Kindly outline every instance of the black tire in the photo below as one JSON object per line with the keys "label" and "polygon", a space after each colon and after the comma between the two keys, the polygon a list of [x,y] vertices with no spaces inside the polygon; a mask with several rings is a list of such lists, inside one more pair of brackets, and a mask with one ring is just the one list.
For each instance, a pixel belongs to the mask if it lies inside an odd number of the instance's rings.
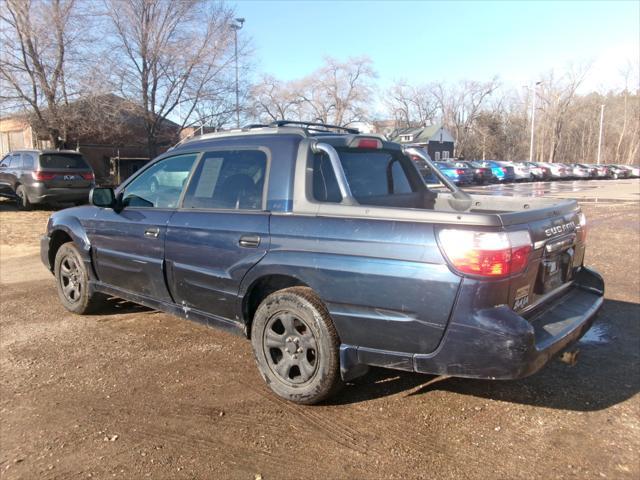
{"label": "black tire", "polygon": [[28,198],[26,191],[23,185],[19,185],[16,189],[16,200],[17,208],[22,211],[27,211],[32,209],[32,205]]}
{"label": "black tire", "polygon": [[340,342],[332,320],[327,309],[311,289],[303,287],[292,287],[272,293],[261,303],[254,316],[251,332],[252,345],[259,371],[273,392],[282,398],[300,404],[314,404],[322,401],[334,394],[343,386],[340,375],[339,350]]}
{"label": "black tire", "polygon": [[57,252],[55,257],[54,270],[58,295],[63,306],[68,310],[77,314],[87,314],[95,311],[104,305],[105,299],[104,295],[97,293],[89,294],[89,278],[85,264],[78,249],[74,243],[70,242],[62,245]]}

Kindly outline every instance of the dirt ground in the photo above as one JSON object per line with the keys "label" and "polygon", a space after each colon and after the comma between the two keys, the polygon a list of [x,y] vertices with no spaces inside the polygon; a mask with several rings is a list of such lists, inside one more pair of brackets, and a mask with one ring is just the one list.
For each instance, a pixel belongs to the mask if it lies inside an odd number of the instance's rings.
{"label": "dirt ground", "polygon": [[0,479],[152,478],[159,479],[432,478],[485,478],[640,479],[640,204],[627,203],[584,204],[589,223],[587,262],[603,273],[607,284],[606,302],[594,329],[577,346],[581,351],[575,367],[555,360],[536,375],[520,381],[499,382],[449,379],[425,386],[433,377],[378,369],[348,387],[328,405],[300,407],[275,398],[258,375],[247,340],[161,313],[117,302],[99,315],[80,317],[64,311],[57,298],[53,278],[38,261],[38,241],[51,211],[17,212],[8,202],[0,201]]}

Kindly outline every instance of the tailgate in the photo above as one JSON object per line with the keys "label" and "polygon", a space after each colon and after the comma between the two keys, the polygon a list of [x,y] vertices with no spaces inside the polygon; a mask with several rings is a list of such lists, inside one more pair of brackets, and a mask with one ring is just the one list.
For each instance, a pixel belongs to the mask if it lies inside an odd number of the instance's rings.
{"label": "tailgate", "polygon": [[583,263],[585,250],[586,228],[583,214],[578,210],[546,219],[532,222],[528,225],[533,245],[527,269],[521,274],[512,278],[510,283],[509,300],[509,306],[518,312],[524,313],[534,308],[570,285]]}

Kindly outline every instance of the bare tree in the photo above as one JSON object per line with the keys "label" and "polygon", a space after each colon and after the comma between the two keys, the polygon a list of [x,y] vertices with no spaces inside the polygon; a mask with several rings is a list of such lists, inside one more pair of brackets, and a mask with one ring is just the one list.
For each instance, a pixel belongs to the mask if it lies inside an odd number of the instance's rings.
{"label": "bare tree", "polygon": [[252,111],[254,118],[260,121],[269,121],[287,119],[320,122],[344,126],[354,122],[364,120],[369,116],[371,105],[374,99],[373,80],[376,76],[370,59],[364,57],[347,59],[343,62],[327,57],[323,66],[311,74],[301,79],[285,82],[268,75],[263,77],[253,88],[251,92]]}
{"label": "bare tree", "polygon": [[252,111],[255,117],[262,122],[267,122],[288,119],[301,119],[301,106],[303,102],[302,94],[297,82],[283,82],[270,75],[265,75],[261,79],[253,88],[251,92],[252,102]]}
{"label": "bare tree", "polygon": [[[570,68],[564,75],[557,77],[553,71],[543,77],[540,96],[543,102],[544,117],[543,124],[544,140],[548,146],[547,161],[552,162],[555,160],[562,137],[564,127],[567,114],[578,89],[582,83],[588,71],[588,67],[582,66],[575,68]],[[542,148],[538,152],[539,157],[544,154]]]}
{"label": "bare tree", "polygon": [[373,81],[377,75],[372,66],[372,61],[367,57],[350,58],[343,62],[327,56],[324,66],[301,81],[301,96],[309,111],[308,115],[315,120],[342,126],[367,119],[373,98]]}
{"label": "bare tree", "polygon": [[438,110],[438,105],[433,93],[430,85],[424,85],[414,86],[402,80],[396,82],[386,91],[384,101],[387,111],[395,121],[397,127],[414,127],[428,124],[432,122]]}
{"label": "bare tree", "polygon": [[144,110],[149,154],[154,157],[165,118],[178,115],[183,126],[190,123],[201,100],[215,98],[222,84],[228,84],[223,89],[231,90],[233,86],[233,33],[231,26],[234,11],[220,2],[200,0],[105,0],[106,13],[114,32],[111,48],[112,70],[120,92],[129,99],[140,104]]}
{"label": "bare tree", "polygon": [[76,0],[46,0],[34,2],[30,0],[4,0],[0,15],[0,47],[2,54],[0,65],[0,77],[2,84],[0,99],[5,110],[30,110],[34,116],[37,129],[46,133],[54,147],[59,148],[66,145],[68,125],[62,111],[77,94],[80,74],[78,66],[79,58],[76,48],[86,30],[86,19]]}
{"label": "bare tree", "polygon": [[483,82],[465,80],[453,86],[448,86],[442,83],[434,84],[433,93],[438,103],[444,125],[453,131],[456,140],[455,155],[466,155],[465,151],[473,124],[490,97],[498,89],[499,83],[497,77],[489,81]]}

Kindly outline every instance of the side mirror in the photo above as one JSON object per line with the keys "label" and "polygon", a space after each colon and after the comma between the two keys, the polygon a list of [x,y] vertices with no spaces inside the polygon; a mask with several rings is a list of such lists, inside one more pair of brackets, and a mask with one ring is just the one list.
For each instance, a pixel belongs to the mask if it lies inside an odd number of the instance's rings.
{"label": "side mirror", "polygon": [[117,203],[115,194],[112,188],[95,187],[91,189],[89,196],[89,203],[95,206],[100,207],[107,208],[111,208],[115,209]]}

